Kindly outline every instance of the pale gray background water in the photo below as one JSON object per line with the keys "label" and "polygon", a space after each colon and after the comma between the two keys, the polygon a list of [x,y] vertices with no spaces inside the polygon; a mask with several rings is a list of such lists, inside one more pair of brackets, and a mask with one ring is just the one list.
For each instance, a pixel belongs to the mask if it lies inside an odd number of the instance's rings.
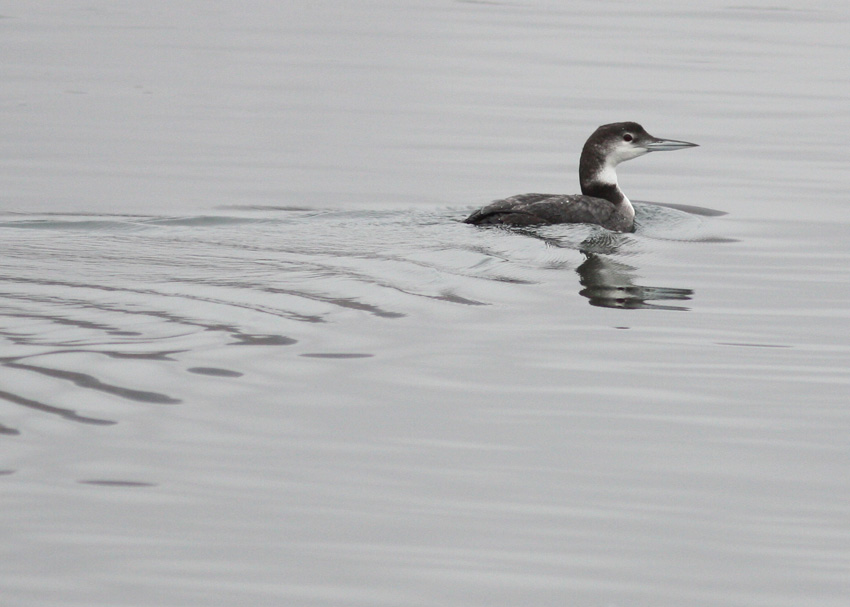
{"label": "pale gray background water", "polygon": [[[850,598],[850,275],[847,135],[850,131],[850,8],[843,2],[248,2],[92,2],[0,2],[0,473],[0,603],[5,606],[272,605],[845,606]],[[636,234],[611,236],[585,226],[560,226],[520,234],[458,224],[471,209],[497,197],[529,191],[575,193],[580,145],[599,123],[635,119],[657,136],[698,142],[701,148],[641,158],[620,167],[620,182],[630,198],[723,211],[725,215],[640,204]]]}

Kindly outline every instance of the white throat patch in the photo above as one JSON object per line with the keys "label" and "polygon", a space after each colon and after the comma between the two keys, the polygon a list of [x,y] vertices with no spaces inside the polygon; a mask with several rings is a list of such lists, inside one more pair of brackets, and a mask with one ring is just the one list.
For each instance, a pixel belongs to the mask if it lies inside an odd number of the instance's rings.
{"label": "white throat patch", "polygon": [[606,164],[595,176],[595,181],[606,184],[618,185],[618,181],[616,172],[614,167],[617,165]]}

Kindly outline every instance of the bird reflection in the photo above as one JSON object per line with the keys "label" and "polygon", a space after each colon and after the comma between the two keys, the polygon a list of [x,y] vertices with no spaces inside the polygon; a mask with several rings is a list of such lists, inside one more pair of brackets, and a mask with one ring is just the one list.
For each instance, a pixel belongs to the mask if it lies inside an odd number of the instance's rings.
{"label": "bird reflection", "polygon": [[584,288],[579,292],[594,306],[625,309],[648,309],[685,311],[690,309],[684,306],[656,304],[648,301],[669,300],[690,300],[694,292],[690,289],[644,286],[633,284],[633,278],[636,268],[594,253],[583,251],[587,259],[576,270],[579,275],[581,284]]}
{"label": "bird reflection", "polygon": [[571,235],[543,233],[538,229],[522,227],[511,227],[510,231],[544,241],[548,246],[578,250],[585,256],[585,260],[576,270],[580,278],[580,283],[584,288],[578,293],[588,299],[590,304],[594,306],[624,309],[643,309],[689,311],[689,307],[679,305],[647,303],[651,301],[686,301],[691,299],[695,291],[683,288],[642,286],[633,283],[637,268],[610,258],[620,253],[624,243],[624,234],[601,230],[579,241]]}

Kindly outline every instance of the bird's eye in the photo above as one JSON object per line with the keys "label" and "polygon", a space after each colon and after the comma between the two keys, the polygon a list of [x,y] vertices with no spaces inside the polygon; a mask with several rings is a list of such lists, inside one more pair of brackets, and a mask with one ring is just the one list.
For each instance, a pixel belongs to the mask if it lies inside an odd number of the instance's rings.
{"label": "bird's eye", "polygon": [[625,135],[624,133],[623,139],[624,141],[629,142],[633,141],[633,137],[630,133],[626,133]]}

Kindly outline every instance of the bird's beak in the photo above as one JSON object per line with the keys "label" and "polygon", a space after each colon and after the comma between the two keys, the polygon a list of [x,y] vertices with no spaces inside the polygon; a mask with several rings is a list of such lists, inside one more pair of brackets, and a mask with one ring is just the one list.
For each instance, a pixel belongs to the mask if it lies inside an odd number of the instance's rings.
{"label": "bird's beak", "polygon": [[683,141],[660,139],[654,138],[648,143],[644,144],[644,146],[649,152],[660,151],[670,151],[693,147],[698,147],[698,144]]}

